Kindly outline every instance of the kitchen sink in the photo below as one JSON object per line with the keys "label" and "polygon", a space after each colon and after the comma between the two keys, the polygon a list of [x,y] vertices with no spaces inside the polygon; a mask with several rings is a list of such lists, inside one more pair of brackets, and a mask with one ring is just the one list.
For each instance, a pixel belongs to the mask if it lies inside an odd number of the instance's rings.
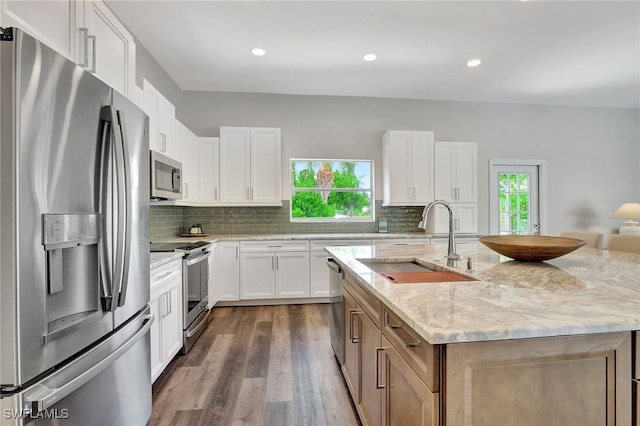
{"label": "kitchen sink", "polygon": [[395,261],[387,259],[381,259],[372,258],[368,259],[356,259],[361,263],[373,271],[379,274],[388,280],[396,284],[423,283],[449,282],[466,281],[475,281],[476,279],[454,272],[431,268],[418,262],[417,260],[399,260]]}
{"label": "kitchen sink", "polygon": [[424,265],[419,263],[415,260],[409,260],[391,261],[388,259],[383,259],[370,258],[366,259],[355,259],[370,269],[378,273],[401,272],[430,272],[435,270]]}

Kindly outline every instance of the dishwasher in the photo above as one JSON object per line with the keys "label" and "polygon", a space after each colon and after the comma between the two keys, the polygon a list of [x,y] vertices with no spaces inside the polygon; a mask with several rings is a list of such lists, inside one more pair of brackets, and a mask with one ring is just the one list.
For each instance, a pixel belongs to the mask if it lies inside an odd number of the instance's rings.
{"label": "dishwasher", "polygon": [[330,305],[331,309],[330,322],[329,326],[331,345],[341,366],[344,362],[343,329],[343,301],[342,286],[343,272],[341,267],[333,258],[327,257],[326,262],[329,272]]}

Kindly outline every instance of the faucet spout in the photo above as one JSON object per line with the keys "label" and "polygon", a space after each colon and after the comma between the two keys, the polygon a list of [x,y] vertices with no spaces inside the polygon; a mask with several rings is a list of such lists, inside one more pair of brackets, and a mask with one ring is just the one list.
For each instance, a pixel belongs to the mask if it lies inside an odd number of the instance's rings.
{"label": "faucet spout", "polygon": [[449,216],[448,250],[447,257],[447,266],[456,266],[455,262],[461,260],[463,257],[456,253],[455,237],[454,232],[454,226],[453,207],[447,202],[443,200],[436,200],[426,205],[423,211],[421,220],[418,227],[426,231],[429,212],[434,205],[442,205],[448,210]]}

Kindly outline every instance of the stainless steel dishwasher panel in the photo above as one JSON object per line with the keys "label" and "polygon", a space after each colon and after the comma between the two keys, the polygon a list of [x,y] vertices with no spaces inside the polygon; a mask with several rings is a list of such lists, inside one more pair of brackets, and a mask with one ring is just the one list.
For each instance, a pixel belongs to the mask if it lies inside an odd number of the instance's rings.
{"label": "stainless steel dishwasher panel", "polygon": [[343,295],[342,286],[343,272],[341,266],[332,258],[328,257],[326,263],[329,270],[330,307],[331,305],[330,326],[330,337],[332,348],[341,366],[344,362],[343,327]]}

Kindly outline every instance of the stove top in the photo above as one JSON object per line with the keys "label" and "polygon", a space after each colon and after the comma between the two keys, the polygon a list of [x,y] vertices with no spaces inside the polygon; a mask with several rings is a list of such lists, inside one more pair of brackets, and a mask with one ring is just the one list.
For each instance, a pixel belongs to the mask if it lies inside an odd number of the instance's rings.
{"label": "stove top", "polygon": [[205,241],[195,241],[197,242],[186,243],[182,242],[172,243],[150,243],[150,251],[153,252],[176,252],[174,251],[184,252],[187,254],[191,254],[198,251],[203,251],[209,248],[211,244]]}

